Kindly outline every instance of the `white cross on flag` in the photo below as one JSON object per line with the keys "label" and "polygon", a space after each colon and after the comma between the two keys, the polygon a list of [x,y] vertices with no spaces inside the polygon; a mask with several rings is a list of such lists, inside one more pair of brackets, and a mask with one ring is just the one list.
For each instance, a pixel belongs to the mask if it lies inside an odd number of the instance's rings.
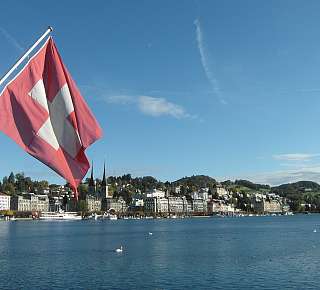
{"label": "white cross on flag", "polygon": [[51,168],[67,180],[75,190],[80,182],[86,174],[90,166],[85,154],[85,150],[88,146],[101,137],[102,132],[100,127],[84,100],[62,61],[51,36],[38,52],[33,56],[19,73],[4,89],[0,95],[0,130],[10,137],[27,152]]}

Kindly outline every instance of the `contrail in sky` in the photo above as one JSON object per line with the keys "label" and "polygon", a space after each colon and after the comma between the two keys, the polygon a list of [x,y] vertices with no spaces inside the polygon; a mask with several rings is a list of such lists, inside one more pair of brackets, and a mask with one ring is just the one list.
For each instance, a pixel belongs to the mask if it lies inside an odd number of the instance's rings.
{"label": "contrail in sky", "polygon": [[18,50],[22,52],[24,51],[24,49],[17,41],[13,36],[11,36],[7,30],[1,27],[0,26],[0,31],[10,44],[11,44]]}
{"label": "contrail in sky", "polygon": [[205,75],[209,82],[212,87],[213,91],[218,98],[221,104],[222,104],[226,105],[227,103],[223,98],[221,94],[220,88],[217,80],[214,74],[210,69],[208,65],[208,58],[203,38],[203,35],[200,22],[197,18],[194,22],[194,24],[196,28],[196,35],[197,45],[199,50],[201,62]]}

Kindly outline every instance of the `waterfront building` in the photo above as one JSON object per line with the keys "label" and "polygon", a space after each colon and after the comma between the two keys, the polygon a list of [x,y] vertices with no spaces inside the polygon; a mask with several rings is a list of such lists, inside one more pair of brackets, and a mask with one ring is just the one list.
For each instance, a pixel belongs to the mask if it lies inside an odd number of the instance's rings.
{"label": "waterfront building", "polygon": [[108,198],[110,197],[102,199],[102,203],[101,207],[103,211],[114,211],[117,213],[121,213],[125,212],[127,208],[126,203],[123,199],[122,197],[118,198]]}
{"label": "waterfront building", "polygon": [[234,213],[235,210],[233,205],[229,204],[225,204],[227,203],[223,200],[219,200],[213,199],[208,202],[208,213],[211,214],[230,214]]}
{"label": "waterfront building", "polygon": [[64,201],[63,202],[63,197],[59,196],[53,196],[49,198],[49,211],[52,212],[58,212],[62,210]]}
{"label": "waterfront building", "polygon": [[192,209],[194,213],[207,213],[207,201],[202,200],[204,199],[196,198],[198,199],[193,199],[192,202]]}
{"label": "waterfront building", "polygon": [[162,198],[157,198],[157,211],[160,213],[168,213],[169,209],[168,199],[166,198],[160,197]]}
{"label": "waterfront building", "polygon": [[193,211],[192,201],[187,199],[186,198],[185,209],[185,213],[187,214],[191,214]]}
{"label": "waterfront building", "polygon": [[161,198],[155,197],[147,197],[144,202],[145,210],[145,212],[149,214],[164,213],[168,213],[168,199],[164,197],[159,197]]}
{"label": "waterfront building", "polygon": [[0,193],[0,210],[10,210],[10,198],[11,198],[10,196],[3,193]]}
{"label": "waterfront building", "polygon": [[31,211],[31,204],[30,199],[27,198],[25,194],[21,195],[14,196],[12,197],[11,202],[10,208],[13,210],[20,211]]}
{"label": "waterfront building", "polygon": [[101,198],[95,195],[87,194],[85,200],[88,212],[96,212],[101,211],[102,207],[102,203]]}
{"label": "waterfront building", "polygon": [[280,197],[274,194],[263,195],[259,194],[255,194],[252,199],[252,207],[255,212],[260,213],[281,213],[283,210],[283,205]]}
{"label": "waterfront building", "polygon": [[40,194],[42,195],[35,195],[35,200],[34,198],[35,204],[34,202],[32,210],[34,211],[45,212],[49,211],[49,200],[48,195],[44,194]]}
{"label": "waterfront building", "polygon": [[20,195],[12,197],[11,202],[11,208],[12,210],[21,211],[40,211],[38,212],[46,211],[44,212],[49,211],[49,199],[47,195],[37,195],[33,193],[25,193],[22,195]]}
{"label": "waterfront building", "polygon": [[156,213],[157,211],[157,198],[151,197],[146,197],[144,201],[144,209],[146,213]]}
{"label": "waterfront building", "polygon": [[186,198],[170,196],[169,198],[168,196],[168,212],[171,213],[182,213],[185,211],[186,199]]}

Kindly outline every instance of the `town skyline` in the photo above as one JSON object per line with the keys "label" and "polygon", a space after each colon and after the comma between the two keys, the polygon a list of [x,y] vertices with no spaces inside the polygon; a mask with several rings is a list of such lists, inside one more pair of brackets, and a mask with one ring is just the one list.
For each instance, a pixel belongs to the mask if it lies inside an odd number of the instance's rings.
{"label": "town skyline", "polygon": [[[277,187],[261,184],[256,184],[246,180],[226,181],[220,183],[211,177],[202,175],[185,177],[173,182],[162,182],[151,176],[134,178],[129,174],[121,176],[112,176],[106,177],[105,170],[101,179],[95,178],[92,171],[89,178],[79,185],[76,194],[68,184],[64,185],[50,184],[47,180],[36,181],[22,173],[11,173],[3,178],[0,184],[0,210],[6,216],[30,217],[37,218],[43,214],[45,218],[52,218],[54,214],[62,211],[78,213],[83,217],[97,218],[97,215],[113,213],[122,216],[155,216],[165,217],[172,214],[192,216],[221,214],[226,215],[263,214],[289,214],[293,212],[320,212],[320,185],[310,181],[303,181],[292,184],[284,184]],[[52,212],[46,217],[48,211]]]}

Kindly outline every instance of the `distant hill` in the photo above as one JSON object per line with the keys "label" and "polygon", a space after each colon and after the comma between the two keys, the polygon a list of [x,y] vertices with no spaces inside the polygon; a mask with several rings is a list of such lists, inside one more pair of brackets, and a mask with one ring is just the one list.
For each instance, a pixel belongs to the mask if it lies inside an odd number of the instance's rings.
{"label": "distant hill", "polygon": [[239,186],[243,186],[253,190],[270,189],[270,187],[269,185],[259,184],[254,183],[247,180],[235,180],[234,184]]}
{"label": "distant hill", "polygon": [[194,186],[199,188],[204,187],[208,187],[213,186],[217,183],[215,179],[211,177],[203,175],[192,175],[194,176],[186,177],[182,178],[173,182],[174,185],[176,186],[180,185],[187,186]]}
{"label": "distant hill", "polygon": [[243,191],[261,191],[265,192],[266,191],[270,191],[270,187],[269,185],[253,183],[253,182],[246,180],[236,180],[233,182],[229,180],[221,182],[222,185],[230,190]]}
{"label": "distant hill", "polygon": [[294,194],[311,191],[314,192],[320,192],[320,186],[318,183],[310,181],[299,181],[299,182],[284,184],[274,187],[271,188],[272,191],[279,194],[284,196],[292,194]]}

